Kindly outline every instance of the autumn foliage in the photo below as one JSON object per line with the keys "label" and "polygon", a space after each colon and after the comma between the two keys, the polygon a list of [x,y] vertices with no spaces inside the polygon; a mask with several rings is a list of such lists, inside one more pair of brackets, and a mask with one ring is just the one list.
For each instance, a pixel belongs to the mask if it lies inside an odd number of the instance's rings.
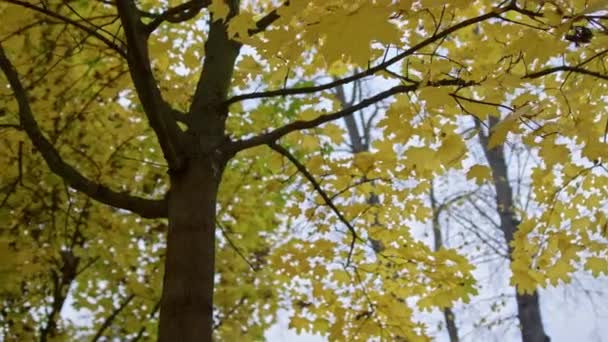
{"label": "autumn foliage", "polygon": [[[419,233],[436,216],[429,195],[435,179],[458,173],[468,188],[492,187],[497,195],[488,205],[500,221],[507,257],[511,262],[511,282],[521,296],[534,294],[537,288],[569,281],[576,270],[608,275],[606,198],[608,142],[607,88],[608,2],[601,0],[516,1],[360,0],[269,1],[207,0],[177,1],[49,1],[0,0],[0,337],[10,341],[92,338],[149,339],[191,341],[261,339],[281,308],[289,308],[291,329],[319,333],[331,340],[425,340],[431,337],[426,326],[416,319],[416,312],[442,309],[473,299],[477,292],[474,263],[459,248],[433,248]],[[536,160],[521,176],[526,179],[527,206],[516,206],[520,192],[510,192],[508,163],[503,156],[518,145]],[[352,141],[346,118],[360,116],[364,141]],[[87,327],[64,315],[67,306],[90,311]]]}

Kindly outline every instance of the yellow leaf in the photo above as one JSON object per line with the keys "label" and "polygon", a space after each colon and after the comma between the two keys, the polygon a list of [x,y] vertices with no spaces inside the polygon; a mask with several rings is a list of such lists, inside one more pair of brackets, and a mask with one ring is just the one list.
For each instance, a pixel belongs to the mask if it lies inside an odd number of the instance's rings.
{"label": "yellow leaf", "polygon": [[226,20],[229,14],[230,10],[230,9],[225,0],[212,0],[211,6],[210,4],[208,8],[211,13],[212,13],[213,19],[214,22],[219,20],[224,21]]}
{"label": "yellow leaf", "polygon": [[365,173],[370,171],[373,168],[375,160],[374,156],[371,153],[367,152],[362,152],[355,155],[354,165],[360,170]]}
{"label": "yellow leaf", "polygon": [[337,125],[335,124],[326,124],[323,128],[323,133],[331,139],[332,143],[338,145],[344,142],[344,130]]}
{"label": "yellow leaf", "polygon": [[600,274],[608,275],[608,258],[591,257],[586,260],[586,262],[584,266],[586,270],[591,271],[594,277],[599,277]]}
{"label": "yellow leaf", "polygon": [[299,333],[302,331],[307,330],[310,324],[310,322],[306,319],[302,317],[295,316],[290,319],[289,328],[294,329]]}
{"label": "yellow leaf", "polygon": [[451,90],[445,87],[424,87],[420,92],[419,97],[426,102],[428,108],[440,108],[448,104],[452,104],[454,101],[450,94]]}
{"label": "yellow leaf", "polygon": [[530,112],[533,106],[526,104],[508,115],[501,121],[493,127],[492,132],[488,144],[488,148],[492,149],[504,143],[509,132],[513,131],[516,126],[517,128],[518,119],[523,115]]}
{"label": "yellow leaf", "polygon": [[309,29],[310,40],[314,37],[325,37],[320,50],[328,63],[340,60],[345,56],[353,62],[361,66],[366,66],[372,55],[372,43],[377,42],[385,44],[400,43],[400,34],[395,25],[389,19],[391,12],[390,7],[366,1],[362,1],[360,6],[353,8],[353,6],[339,6],[328,15],[318,18],[318,22]]}
{"label": "yellow leaf", "polygon": [[561,24],[562,16],[560,11],[559,10],[558,12],[556,8],[555,9],[546,11],[544,13],[549,25],[555,27]]}
{"label": "yellow leaf", "polygon": [[230,38],[239,38],[240,42],[246,40],[249,36],[249,30],[255,28],[255,22],[251,13],[247,12],[244,12],[235,17],[230,20],[228,27],[228,34]]}
{"label": "yellow leaf", "polygon": [[313,109],[306,109],[299,114],[298,119],[304,121],[309,121],[317,118],[323,114]]}
{"label": "yellow leaf", "polygon": [[423,171],[430,170],[434,170],[438,168],[440,164],[438,159],[436,156],[436,151],[430,148],[426,147],[414,147],[408,149],[405,154],[406,156],[406,161],[408,168]]}
{"label": "yellow leaf", "polygon": [[445,166],[449,166],[463,157],[467,150],[463,140],[461,136],[456,134],[450,134],[442,140],[442,144],[438,151],[437,150],[437,155],[441,161]]}
{"label": "yellow leaf", "polygon": [[467,179],[474,179],[477,185],[481,185],[492,178],[492,173],[490,168],[486,166],[480,165],[473,165],[467,173]]}
{"label": "yellow leaf", "polygon": [[567,163],[570,159],[570,151],[567,147],[563,145],[559,145],[554,142],[555,139],[544,139],[541,143],[539,154],[542,158],[548,168],[552,168],[556,164],[563,164]]}
{"label": "yellow leaf", "polygon": [[570,273],[575,269],[567,260],[559,259],[555,264],[546,271],[547,276],[547,280],[554,286],[558,285],[560,280],[566,282],[570,282]]}
{"label": "yellow leaf", "polygon": [[524,294],[529,293],[533,293],[536,289],[538,285],[542,278],[538,273],[529,268],[521,262],[514,261],[511,265],[512,271],[513,272],[511,280],[511,284],[516,286],[518,292]]}
{"label": "yellow leaf", "polygon": [[339,284],[345,284],[350,283],[350,278],[349,274],[345,271],[341,269],[339,269],[333,271],[333,279]]}

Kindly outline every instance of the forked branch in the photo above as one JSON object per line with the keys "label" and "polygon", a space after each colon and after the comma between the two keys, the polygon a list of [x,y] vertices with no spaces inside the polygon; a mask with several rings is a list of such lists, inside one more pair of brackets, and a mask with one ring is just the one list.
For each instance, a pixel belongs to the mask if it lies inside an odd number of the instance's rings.
{"label": "forked branch", "polygon": [[295,121],[266,133],[247,139],[234,141],[227,146],[230,153],[235,153],[242,150],[253,147],[266,144],[270,144],[276,141],[282,137],[294,131],[314,128],[331,121],[337,120],[385,99],[399,93],[403,93],[416,90],[419,86],[415,85],[404,86],[400,85],[391,88],[374,96],[365,99],[350,107],[330,114],[322,115],[314,119],[306,121]]}
{"label": "forked branch", "polygon": [[[229,153],[236,153],[245,149],[261,145],[269,144],[292,132],[300,130],[315,128],[325,123],[340,119],[367,107],[400,93],[405,93],[417,90],[422,86],[418,84],[404,85],[395,86],[368,98],[367,98],[352,106],[330,114],[322,115],[314,119],[306,121],[295,121],[266,133],[262,134],[246,139],[234,141],[226,145],[225,150]],[[469,82],[458,79],[444,79],[426,85],[431,87],[454,86],[464,87],[474,85],[474,82]]]}

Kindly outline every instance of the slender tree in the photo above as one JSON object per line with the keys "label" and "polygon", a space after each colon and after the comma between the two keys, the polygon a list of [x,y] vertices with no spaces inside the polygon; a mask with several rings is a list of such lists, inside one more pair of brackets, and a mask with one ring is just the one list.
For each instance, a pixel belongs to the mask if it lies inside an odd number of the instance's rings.
{"label": "slender tree", "polygon": [[[479,138],[486,157],[492,171],[492,178],[496,193],[496,206],[500,222],[500,226],[510,257],[512,254],[512,244],[515,232],[520,221],[516,214],[514,200],[514,192],[510,183],[510,179],[504,153],[504,147],[500,145],[490,148],[488,135],[481,130],[481,125],[478,123]],[[551,340],[545,332],[542,319],[538,292],[535,290],[528,294],[516,293],[517,310],[517,314],[521,328],[522,341],[547,342]],[[488,128],[493,129],[499,121],[495,118],[490,118]]]}

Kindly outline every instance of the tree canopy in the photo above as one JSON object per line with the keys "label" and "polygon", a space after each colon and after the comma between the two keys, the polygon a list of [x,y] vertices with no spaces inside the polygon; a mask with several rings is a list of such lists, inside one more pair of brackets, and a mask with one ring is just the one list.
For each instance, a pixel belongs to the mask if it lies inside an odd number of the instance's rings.
{"label": "tree canopy", "polygon": [[[416,233],[435,216],[429,196],[434,180],[450,172],[461,173],[470,186],[496,185],[498,215],[514,227],[507,239],[513,284],[521,294],[532,294],[537,288],[569,281],[576,270],[608,275],[606,196],[608,180],[604,160],[608,153],[607,80],[608,4],[605,0],[507,1],[370,0],[254,1],[221,0],[161,1],[48,1],[2,0],[0,4],[0,231],[0,335],[12,340],[120,337],[154,339],[158,333],[167,342],[169,334],[209,339],[212,330],[218,340],[260,339],[282,306],[293,310],[289,325],[298,331],[318,332],[333,340],[426,340],[428,330],[414,317],[415,311],[448,308],[477,294],[473,263],[454,248],[433,248]],[[489,154],[523,145],[537,162],[524,174],[530,194],[526,207],[510,208],[514,193],[500,199],[498,186],[508,180],[508,173],[501,175]],[[91,311],[91,326],[82,327],[61,314],[70,296],[74,307]],[[353,142],[347,119],[357,115],[364,119],[356,124],[364,139]],[[478,138],[489,160],[479,162]]]}

